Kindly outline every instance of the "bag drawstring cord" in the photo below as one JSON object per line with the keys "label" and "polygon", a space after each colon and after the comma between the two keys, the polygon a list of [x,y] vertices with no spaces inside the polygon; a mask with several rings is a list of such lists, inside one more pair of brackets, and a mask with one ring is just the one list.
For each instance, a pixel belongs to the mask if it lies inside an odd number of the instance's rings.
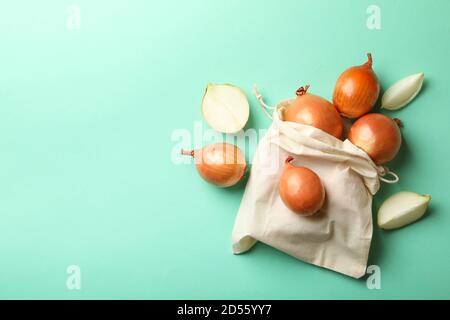
{"label": "bag drawstring cord", "polygon": [[[391,171],[386,167],[384,167],[383,166],[384,172],[380,174],[380,180],[388,184],[395,184],[399,182],[400,180],[399,176],[395,173]],[[391,180],[384,177],[390,176],[394,178]]]}
{"label": "bag drawstring cord", "polygon": [[268,105],[265,103],[262,95],[258,90],[257,86],[255,84],[253,87],[253,92],[259,103],[262,109],[267,117],[272,120],[273,118],[269,110],[274,110],[277,108]]}

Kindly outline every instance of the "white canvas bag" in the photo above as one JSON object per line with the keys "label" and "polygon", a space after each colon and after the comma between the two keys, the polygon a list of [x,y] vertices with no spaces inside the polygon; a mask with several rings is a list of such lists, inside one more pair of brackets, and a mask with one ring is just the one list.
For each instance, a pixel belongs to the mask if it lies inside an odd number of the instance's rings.
{"label": "white canvas bag", "polygon": [[[250,177],[236,219],[232,236],[232,247],[235,254],[245,253],[259,241],[306,262],[336,271],[355,278],[359,278],[365,275],[372,236],[372,197],[380,189],[380,179],[389,183],[398,183],[398,177],[383,167],[375,165],[368,155],[349,141],[342,141],[320,130],[313,127],[280,120],[276,109],[273,115],[273,122],[267,134],[260,142],[254,157]],[[279,177],[283,171],[285,159],[289,156],[295,157],[294,165],[307,167],[320,176],[326,191],[326,199],[323,209],[312,217],[303,217],[292,212],[283,203],[278,192]],[[382,177],[391,174],[394,180],[387,180]],[[260,93],[257,97],[263,105],[268,108],[263,102]],[[278,108],[291,102],[287,101],[281,103]]]}

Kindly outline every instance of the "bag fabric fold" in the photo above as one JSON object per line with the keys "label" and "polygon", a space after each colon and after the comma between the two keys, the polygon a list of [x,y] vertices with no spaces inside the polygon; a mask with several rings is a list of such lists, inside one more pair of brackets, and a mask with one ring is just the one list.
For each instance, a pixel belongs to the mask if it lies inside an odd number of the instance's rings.
{"label": "bag fabric fold", "polygon": [[[284,252],[300,260],[356,278],[360,278],[365,275],[372,236],[372,197],[380,189],[380,177],[386,174],[385,168],[375,165],[368,155],[348,140],[342,141],[320,130],[313,127],[280,120],[275,111],[272,125],[259,144],[253,160],[251,172],[236,219],[232,235],[232,246],[234,254],[241,254],[247,252],[259,241]],[[326,191],[325,206],[315,216],[305,217],[295,214],[284,205],[278,193],[278,182],[288,155],[295,158],[294,165],[306,167],[317,173],[321,179]]]}

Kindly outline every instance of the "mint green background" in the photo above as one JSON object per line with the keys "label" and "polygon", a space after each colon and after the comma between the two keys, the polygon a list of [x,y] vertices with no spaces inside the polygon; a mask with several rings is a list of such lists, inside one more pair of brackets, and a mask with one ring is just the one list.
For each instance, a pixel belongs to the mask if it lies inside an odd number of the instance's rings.
{"label": "mint green background", "polygon": [[[421,1],[361,0],[331,1],[216,1],[196,0],[134,1],[78,0],[81,10],[81,31],[69,31],[66,27],[68,1],[1,0],[0,8],[0,298],[352,298],[450,298],[450,236],[449,109],[450,2],[446,0]],[[426,219],[396,232],[383,232],[375,228],[370,262],[382,268],[382,290],[367,290],[365,280],[355,280],[303,263],[263,245],[257,245],[251,253],[241,256],[231,255],[230,236],[244,186],[226,190],[217,189],[202,182],[192,165],[173,165],[170,155],[176,144],[170,137],[177,127],[193,131],[194,121],[201,120],[200,102],[206,82],[231,82],[243,88],[250,96],[252,84],[257,82],[271,103],[290,97],[299,85],[310,83],[314,92],[330,99],[336,78],[347,67],[364,62],[367,51],[373,52],[377,72],[384,88],[408,74],[426,72],[426,85],[419,97],[406,109],[392,114],[404,120],[404,143],[400,156],[389,166],[403,178],[397,186],[386,186],[374,199],[374,213],[383,199],[400,189],[433,194],[432,205]],[[68,291],[65,286],[67,265],[78,264],[82,270],[82,291]],[[382,30],[372,32],[366,26],[368,4],[380,5],[382,12]],[[251,128],[267,128],[270,124],[258,107],[251,97]]]}

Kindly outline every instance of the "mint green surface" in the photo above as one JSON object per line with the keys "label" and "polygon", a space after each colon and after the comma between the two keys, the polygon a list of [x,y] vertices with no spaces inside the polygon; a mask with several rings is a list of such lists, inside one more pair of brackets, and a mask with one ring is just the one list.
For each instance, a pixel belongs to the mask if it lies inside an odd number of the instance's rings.
{"label": "mint green surface", "polygon": [[[0,298],[139,298],[269,298],[273,299],[334,298],[378,299],[408,298],[450,298],[450,106],[449,102],[450,1],[365,0],[325,1],[214,1],[198,0],[132,1],[78,0],[81,10],[81,30],[71,32],[66,27],[68,1],[44,1],[2,0],[0,7]],[[250,128],[267,128],[270,124],[251,95],[251,87],[256,82],[271,104],[292,96],[298,86],[309,83],[313,92],[330,99],[338,74],[348,67],[365,62],[365,52],[373,52],[375,69],[384,89],[404,76],[423,71],[426,75],[426,85],[417,99],[404,110],[390,114],[404,120],[404,143],[401,153],[389,167],[401,176],[401,183],[394,186],[384,185],[374,200],[374,214],[382,201],[396,191],[407,190],[433,195],[432,205],[425,219],[401,230],[384,232],[375,227],[370,263],[379,265],[382,271],[382,290],[367,290],[365,279],[355,280],[299,261],[262,244],[246,255],[232,256],[230,243],[231,231],[243,191],[243,185],[226,191],[212,187],[199,178],[193,165],[174,165],[170,159],[177,142],[170,139],[174,130],[185,128],[193,133],[194,121],[202,121],[199,104],[207,82],[236,84],[247,92],[251,106]],[[66,267],[78,264],[82,269],[81,290],[72,292],[66,288]],[[366,8],[371,4],[381,6],[382,30],[368,30]]]}

